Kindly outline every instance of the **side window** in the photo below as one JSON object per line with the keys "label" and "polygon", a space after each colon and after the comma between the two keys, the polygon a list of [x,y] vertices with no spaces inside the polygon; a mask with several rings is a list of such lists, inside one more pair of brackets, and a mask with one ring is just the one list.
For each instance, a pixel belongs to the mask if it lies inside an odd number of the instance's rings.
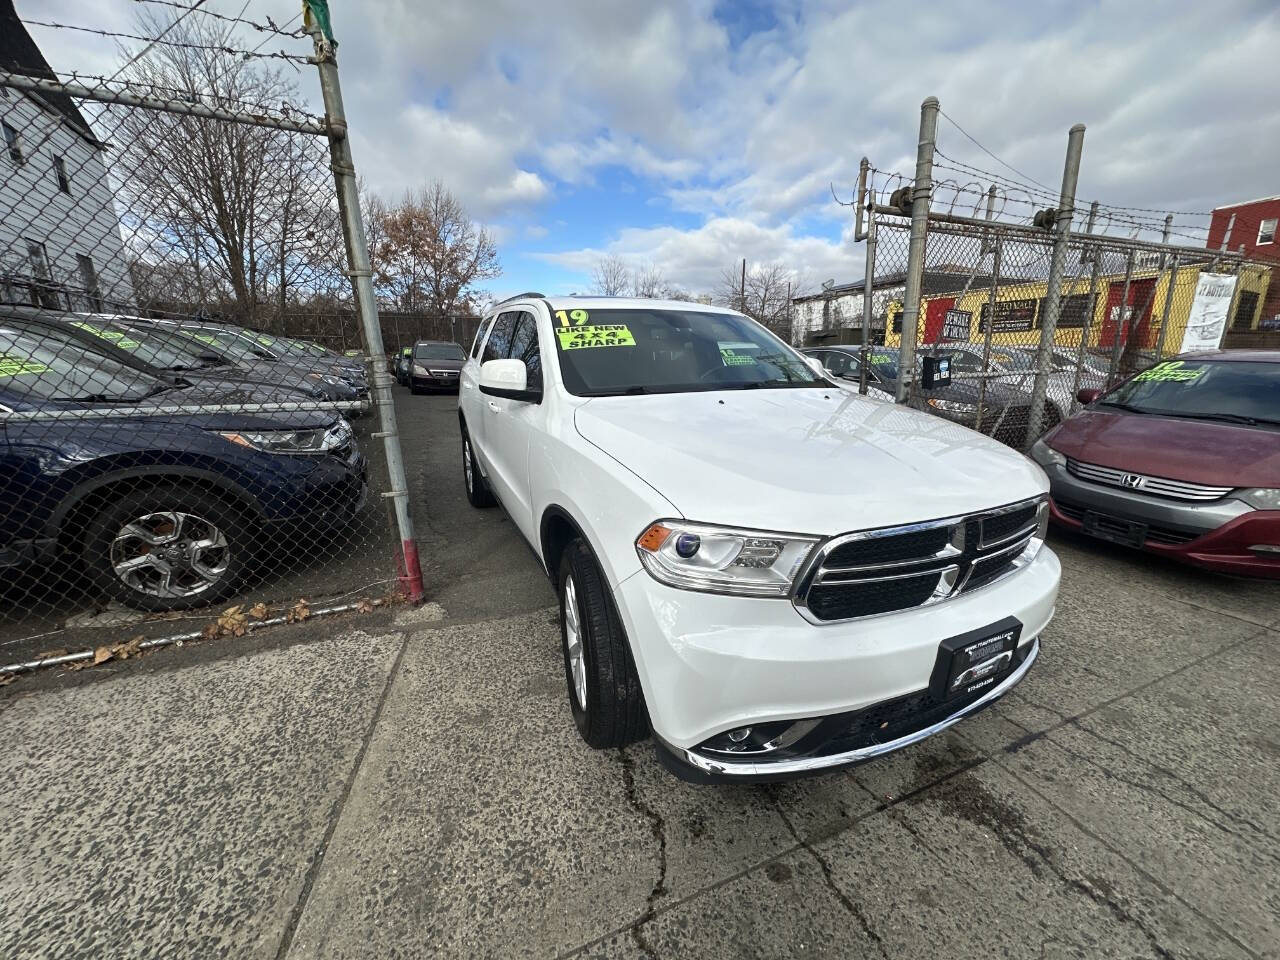
{"label": "side window", "polygon": [[479,356],[482,344],[484,343],[486,334],[493,323],[493,317],[489,317],[482,321],[477,330],[471,351],[471,357],[475,358]]}
{"label": "side window", "polygon": [[964,373],[968,374],[981,373],[983,369],[982,356],[964,351],[958,351],[950,354],[952,371],[958,373]]}
{"label": "side window", "polygon": [[830,351],[823,355],[823,363],[836,377],[846,378],[856,373],[856,364],[849,355],[839,351]]}
{"label": "side window", "polygon": [[481,362],[487,362],[491,360],[507,358],[514,328],[518,313],[508,312],[499,315],[494,323],[482,353]]}
{"label": "side window", "polygon": [[535,316],[528,312],[520,312],[519,321],[512,339],[510,354],[510,358],[523,360],[527,370],[527,389],[532,390],[541,390],[542,383],[541,357]]}

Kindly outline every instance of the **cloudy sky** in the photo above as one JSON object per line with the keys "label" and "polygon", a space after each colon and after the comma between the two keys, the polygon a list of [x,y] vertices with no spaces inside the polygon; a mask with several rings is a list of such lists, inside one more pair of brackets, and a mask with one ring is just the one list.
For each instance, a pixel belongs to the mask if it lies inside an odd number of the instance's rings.
{"label": "cloudy sky", "polygon": [[[357,166],[374,189],[389,196],[438,177],[497,235],[503,271],[492,291],[585,292],[592,264],[606,252],[660,270],[692,292],[710,291],[722,269],[741,260],[782,263],[813,281],[854,279],[861,267],[861,245],[852,243],[850,210],[834,202],[830,186],[847,199],[863,154],[882,170],[913,170],[920,101],[930,94],[973,138],[1023,175],[1057,187],[1068,127],[1087,124],[1080,194],[1085,201],[1195,212],[1228,202],[1280,193],[1280,101],[1275,88],[1280,12],[1275,0],[1198,2],[933,2],[626,2],[619,0],[433,0],[330,0]],[[16,0],[20,16],[121,29],[143,5],[135,0]],[[88,34],[31,27],[55,70],[110,71],[117,57],[111,43]],[[955,160],[1021,180],[942,118],[938,146]],[[288,21],[299,9],[294,0],[249,0],[244,16]],[[205,8],[236,15],[245,0],[206,0]],[[306,68],[296,77],[304,97],[315,99],[315,80]],[[1181,217],[1177,222],[1193,235],[1202,218]],[[264,39],[246,28],[243,41],[252,48]]]}

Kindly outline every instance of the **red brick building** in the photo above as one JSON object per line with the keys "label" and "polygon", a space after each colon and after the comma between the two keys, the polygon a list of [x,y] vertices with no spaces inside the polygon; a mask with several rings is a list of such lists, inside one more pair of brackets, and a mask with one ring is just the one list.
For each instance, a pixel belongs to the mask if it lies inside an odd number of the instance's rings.
{"label": "red brick building", "polygon": [[[1251,259],[1280,262],[1280,195],[1218,207],[1213,211],[1206,247],[1215,250],[1241,251]],[[1247,329],[1255,325],[1273,329],[1280,328],[1280,267],[1273,276],[1266,299],[1259,312],[1256,294],[1241,294],[1231,322],[1232,329]]]}

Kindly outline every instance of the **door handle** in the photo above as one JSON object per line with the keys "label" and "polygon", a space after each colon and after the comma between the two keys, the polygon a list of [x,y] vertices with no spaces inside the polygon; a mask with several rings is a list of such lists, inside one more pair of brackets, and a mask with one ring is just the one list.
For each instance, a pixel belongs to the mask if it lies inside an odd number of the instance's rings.
{"label": "door handle", "polygon": [[489,409],[495,412],[500,412],[500,407],[493,401],[488,401]]}

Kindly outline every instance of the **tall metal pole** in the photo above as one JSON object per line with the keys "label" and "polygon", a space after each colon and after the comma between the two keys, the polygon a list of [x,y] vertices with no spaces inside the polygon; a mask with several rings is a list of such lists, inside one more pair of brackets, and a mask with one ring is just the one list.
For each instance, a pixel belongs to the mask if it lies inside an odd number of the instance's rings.
{"label": "tall metal pole", "polygon": [[[1075,366],[1074,382],[1068,402],[1069,411],[1074,412],[1080,385],[1091,327],[1096,309],[1097,291],[1101,267],[1101,248],[1095,245],[1091,251],[1082,246],[1082,257],[1088,252],[1092,264],[1088,300],[1083,319]],[[1096,221],[1099,204],[1098,200],[1091,203],[1086,233],[1092,234]]]}
{"label": "tall metal pole", "polygon": [[1128,319],[1125,311],[1130,309],[1128,303],[1134,265],[1134,252],[1131,248],[1127,253],[1125,275],[1123,284],[1121,301],[1117,308],[1117,316],[1113,326],[1113,341],[1108,371],[1107,387],[1113,386],[1116,380],[1116,375],[1119,365],[1120,355],[1123,344],[1121,333],[1123,328],[1125,340],[1128,336]]}
{"label": "tall metal pole", "polygon": [[1052,351],[1061,304],[1061,285],[1068,249],[1085,129],[1084,124],[1075,124],[1069,131],[1067,151],[1055,225],[1055,237],[1045,300],[1045,314],[1041,323],[1041,334],[1024,448],[1029,448],[1041,432],[1049,374],[1052,367]]}
{"label": "tall metal pole", "polygon": [[873,210],[868,210],[865,259],[861,348],[859,358],[859,393],[864,395],[868,394],[868,384],[870,357],[870,341],[871,320],[874,304],[873,289],[874,285],[877,238],[876,215]]}
{"label": "tall metal pole", "polygon": [[936,97],[930,96],[922,102],[915,178],[912,192],[910,236],[904,298],[898,377],[895,392],[896,403],[906,403],[915,375],[915,362],[929,207],[932,190],[932,170],[936,138],[937,116],[941,105]]}
{"label": "tall metal pole", "polygon": [[741,272],[740,297],[740,308],[741,312],[746,313],[745,284],[746,258],[743,258]]}
{"label": "tall metal pole", "polygon": [[982,429],[988,379],[984,374],[989,371],[993,329],[995,320],[997,298],[1000,280],[1004,235],[998,233],[993,245],[993,265],[988,297],[988,314],[984,332],[983,355],[983,368],[984,376],[979,380],[979,391],[978,406],[974,428],[981,433]]}
{"label": "tall metal pole", "polygon": [[406,597],[411,603],[419,603],[424,596],[423,580],[409,503],[408,483],[401,451],[391,388],[392,379],[381,363],[376,362],[384,353],[380,322],[372,282],[372,271],[360,208],[356,175],[351,152],[333,44],[325,38],[318,24],[312,20],[311,31],[327,123],[331,157],[349,262],[349,271],[357,301],[370,363],[373,398],[379,414],[380,431],[373,435],[382,437],[391,489],[382,495],[392,500],[401,545],[400,576]]}

